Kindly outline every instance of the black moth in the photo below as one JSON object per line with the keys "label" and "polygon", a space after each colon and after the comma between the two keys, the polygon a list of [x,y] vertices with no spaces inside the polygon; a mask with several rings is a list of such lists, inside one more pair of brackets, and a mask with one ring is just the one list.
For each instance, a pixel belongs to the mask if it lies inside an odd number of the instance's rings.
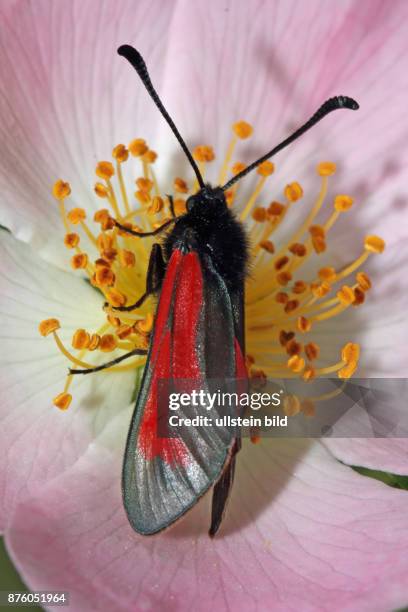
{"label": "black moth", "polygon": [[[237,379],[245,377],[244,287],[248,257],[248,248],[245,230],[228,207],[224,194],[233,184],[302,135],[330,112],[342,108],[358,110],[358,103],[346,96],[338,96],[328,99],[307,122],[282,142],[222,186],[215,187],[205,184],[195,161],[152,85],[145,63],[139,52],[129,45],[123,45],[117,51],[133,66],[151,97],[172,130],[195,173],[199,186],[199,191],[187,199],[185,215],[176,217],[171,195],[169,199],[172,218],[153,232],[136,232],[116,223],[124,231],[137,237],[153,236],[164,232],[164,239],[152,247],[146,282],[146,291],[135,304],[117,308],[124,312],[140,307],[149,295],[157,294],[159,298],[144,374],[131,423],[125,452],[122,483],[124,506],[131,525],[136,532],[145,535],[157,533],[168,527],[192,508],[206,491],[213,487],[212,514],[209,535],[214,536],[220,526],[233,482],[236,455],[241,445],[240,436],[224,428],[184,428],[179,439],[158,440],[155,422],[159,379],[192,379],[204,386],[210,378]],[[142,351],[138,349],[93,370],[101,369]]]}

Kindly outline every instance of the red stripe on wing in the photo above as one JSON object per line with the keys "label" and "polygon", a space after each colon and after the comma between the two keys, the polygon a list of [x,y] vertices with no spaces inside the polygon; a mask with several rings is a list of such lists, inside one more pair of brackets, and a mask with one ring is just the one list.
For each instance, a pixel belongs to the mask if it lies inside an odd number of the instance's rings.
{"label": "red stripe on wing", "polygon": [[202,308],[203,296],[203,280],[200,260],[195,252],[190,252],[184,258],[177,289],[174,307],[173,342],[173,358],[172,369],[173,377],[177,379],[202,379],[197,352],[197,335],[199,319]]}
{"label": "red stripe on wing", "polygon": [[154,328],[154,340],[150,356],[150,360],[151,364],[154,364],[157,353],[160,347],[160,340],[162,337],[165,327],[169,320],[169,316],[171,309],[173,295],[175,287],[175,282],[183,259],[183,255],[180,250],[175,250],[172,255],[168,264],[161,291],[160,298],[156,314]]}
{"label": "red stripe on wing", "polygon": [[236,378],[239,379],[247,379],[248,377],[247,369],[245,364],[245,360],[243,356],[241,348],[237,338],[235,338],[234,341],[235,354],[235,358]]}
{"label": "red stripe on wing", "polygon": [[198,379],[200,374],[197,350],[197,332],[203,297],[203,279],[200,261],[196,253],[183,254],[175,249],[170,260],[163,284],[156,316],[153,341],[149,366],[152,370],[149,393],[144,409],[144,413],[138,435],[138,446],[146,459],[151,460],[155,457],[159,457],[169,464],[176,463],[184,466],[189,460],[189,453],[181,438],[161,438],[157,437],[158,413],[158,381],[165,379]]}

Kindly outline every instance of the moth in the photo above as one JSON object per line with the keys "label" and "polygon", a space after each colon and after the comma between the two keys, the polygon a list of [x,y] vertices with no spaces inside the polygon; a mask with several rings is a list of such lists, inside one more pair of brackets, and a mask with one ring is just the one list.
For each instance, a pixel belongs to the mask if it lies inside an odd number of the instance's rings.
{"label": "moth", "polygon": [[213,489],[209,535],[214,536],[220,527],[233,483],[236,457],[241,445],[240,434],[223,428],[184,428],[178,437],[159,437],[158,432],[158,406],[161,381],[191,380],[204,385],[207,380],[215,378],[242,380],[247,377],[245,366],[245,326],[244,289],[249,257],[247,236],[244,228],[227,205],[225,194],[228,189],[262,163],[292,143],[328,114],[337,109],[358,109],[358,103],[346,96],[336,96],[326,101],[308,121],[278,145],[221,186],[213,186],[205,182],[193,157],[153,86],[145,63],[139,52],[129,45],[122,45],[117,52],[131,64],[182,148],[195,174],[199,186],[198,191],[187,199],[185,215],[175,216],[173,197],[169,196],[171,219],[152,232],[138,232],[116,223],[121,230],[138,237],[159,236],[160,240],[152,246],[146,281],[146,291],[135,304],[120,307],[116,310],[129,311],[139,307],[152,293],[159,297],[144,373],[130,426],[124,458],[122,484],[124,506],[131,526],[138,534],[149,535],[162,531],[186,514],[208,490]]}

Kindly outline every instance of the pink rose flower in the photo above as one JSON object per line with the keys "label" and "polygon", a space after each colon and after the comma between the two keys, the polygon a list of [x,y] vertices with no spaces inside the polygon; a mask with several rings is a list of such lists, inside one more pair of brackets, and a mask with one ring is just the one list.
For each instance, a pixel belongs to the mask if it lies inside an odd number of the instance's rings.
{"label": "pink rose flower", "polygon": [[[407,184],[406,93],[408,84],[406,26],[408,7],[405,1],[329,2],[321,0],[215,3],[110,0],[96,1],[5,0],[0,4],[1,102],[0,223],[11,231],[0,231],[2,385],[0,447],[0,522],[10,554],[30,590],[68,590],[73,611],[187,610],[364,611],[397,609],[408,602],[408,494],[356,473],[349,464],[408,475],[408,445],[405,439],[264,440],[258,445],[245,444],[239,456],[236,481],[222,532],[213,540],[208,539],[209,496],[172,529],[155,537],[139,537],[128,525],[122,505],[120,486],[122,454],[133,405],[135,371],[85,377],[75,382],[75,401],[67,412],[56,411],[50,400],[62,391],[67,363],[51,342],[38,336],[38,321],[56,316],[63,322],[61,338],[67,345],[76,329],[101,327],[105,321],[100,295],[69,267],[58,210],[50,189],[59,177],[70,181],[77,205],[92,213],[99,205],[92,190],[96,161],[110,158],[113,145],[143,136],[159,153],[156,176],[170,190],[172,178],[189,172],[177,144],[130,67],[115,52],[120,43],[134,44],[144,55],[161,96],[189,146],[210,143],[221,158],[228,146],[231,123],[245,118],[256,131],[248,145],[242,146],[244,163],[265,152],[315,111],[326,98],[339,93],[353,96],[362,107],[357,113],[338,112],[273,161],[277,165],[266,196],[272,201],[290,181],[300,181],[309,204],[320,190],[315,168],[320,161],[336,161],[338,171],[330,180],[330,194],[351,193],[356,204],[338,220],[327,251],[333,266],[340,267],[358,257],[365,234],[382,236],[388,246],[383,256],[372,256],[366,266],[374,285],[364,306],[325,324],[317,334],[327,359],[336,362],[340,345],[350,339],[361,344],[360,376],[406,377],[406,343]],[[298,225],[304,202],[292,211],[285,228],[287,238]],[[242,194],[250,193],[255,178],[242,184]]]}

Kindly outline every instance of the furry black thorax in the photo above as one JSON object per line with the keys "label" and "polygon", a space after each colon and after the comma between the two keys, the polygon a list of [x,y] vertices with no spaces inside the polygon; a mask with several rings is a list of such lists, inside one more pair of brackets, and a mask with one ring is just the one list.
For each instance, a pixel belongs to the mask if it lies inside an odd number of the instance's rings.
{"label": "furry black thorax", "polygon": [[224,192],[221,187],[206,186],[186,200],[187,212],[176,220],[174,227],[164,240],[165,259],[169,260],[173,250],[180,247],[186,250],[195,250],[201,257],[209,255],[215,268],[231,291],[239,290],[242,286],[247,271],[248,253],[248,241],[244,228],[228,207]]}

